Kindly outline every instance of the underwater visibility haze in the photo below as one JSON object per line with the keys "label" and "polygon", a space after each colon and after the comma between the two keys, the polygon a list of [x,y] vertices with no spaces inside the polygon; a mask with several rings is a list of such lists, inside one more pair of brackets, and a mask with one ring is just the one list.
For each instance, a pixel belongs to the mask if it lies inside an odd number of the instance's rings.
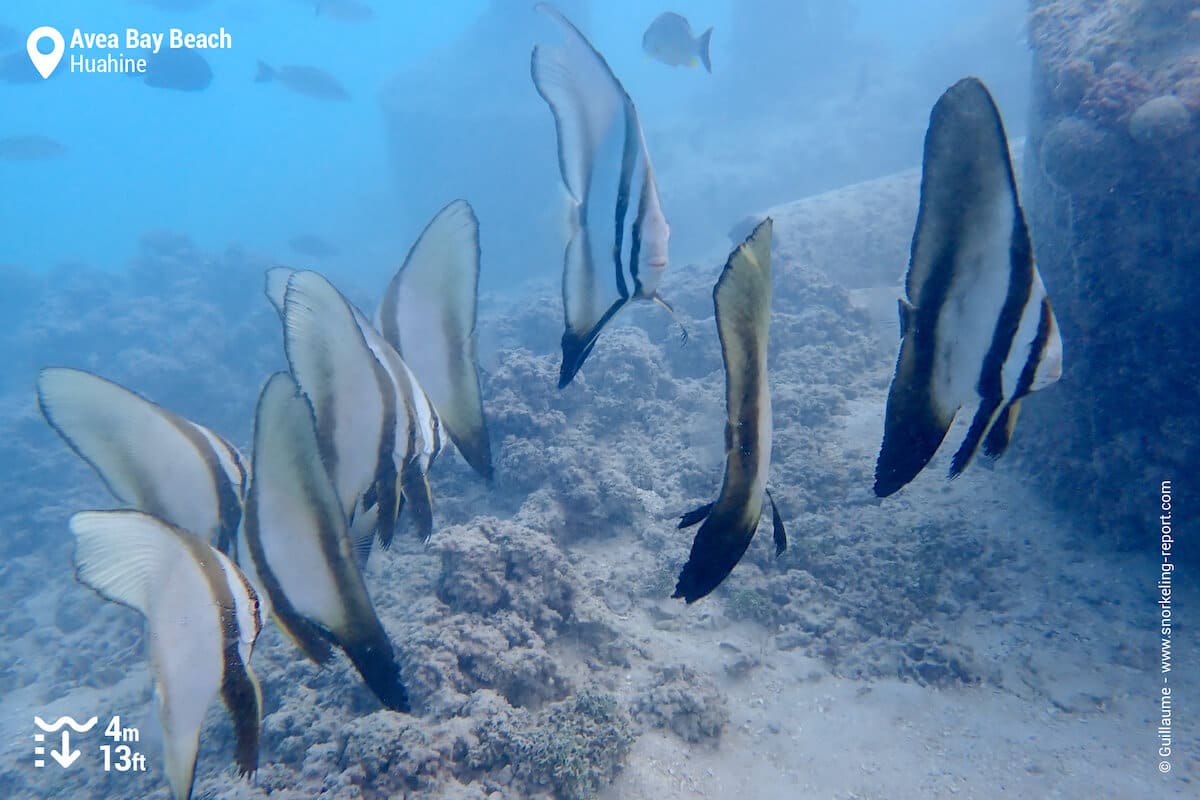
{"label": "underwater visibility haze", "polygon": [[1200,304],[1200,4],[1191,0],[699,0],[661,7],[634,0],[387,2],[383,0],[11,0],[0,7],[0,797],[11,798],[395,798],[461,800],[1195,797],[1200,771],[1195,477],[1200,473],[1200,399],[1193,310]]}

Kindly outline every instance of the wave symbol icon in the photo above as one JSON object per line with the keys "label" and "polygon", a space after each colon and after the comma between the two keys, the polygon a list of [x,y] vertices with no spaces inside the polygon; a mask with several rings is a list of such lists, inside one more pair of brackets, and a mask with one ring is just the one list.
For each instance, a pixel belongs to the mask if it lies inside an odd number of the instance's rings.
{"label": "wave symbol icon", "polygon": [[44,731],[49,732],[55,732],[67,725],[77,733],[84,733],[90,730],[96,725],[98,718],[94,717],[90,718],[86,723],[82,724],[78,722],[73,718],[69,716],[61,716],[52,723],[46,723],[40,716],[35,716],[34,721],[37,726]]}

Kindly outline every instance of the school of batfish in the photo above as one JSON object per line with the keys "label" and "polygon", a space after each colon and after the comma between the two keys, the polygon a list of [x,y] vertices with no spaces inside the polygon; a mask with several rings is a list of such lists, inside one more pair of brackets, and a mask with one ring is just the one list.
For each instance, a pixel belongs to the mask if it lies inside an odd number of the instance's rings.
{"label": "school of batfish", "polygon": [[[363,570],[375,542],[388,549],[403,515],[426,542],[435,528],[429,472],[448,439],[484,481],[493,480],[493,466],[476,353],[477,296],[480,268],[479,223],[469,203],[458,199],[441,210],[422,232],[368,317],[319,272],[279,267],[267,271],[264,292],[280,318],[288,370],[269,376],[258,399],[249,460],[219,434],[91,372],[58,366],[41,370],[36,391],[44,419],[99,475],[121,509],[79,512],[71,518],[78,581],[144,615],[164,740],[166,776],[175,799],[190,799],[202,721],[218,693],[232,718],[239,774],[255,773],[264,699],[250,663],[256,639],[269,618],[317,665],[341,649],[384,708],[408,713],[410,704],[396,651],[373,606]],[[991,95],[980,81],[967,77],[948,89],[934,105],[925,139],[919,211],[900,308],[900,350],[883,414],[884,435],[875,470],[874,493],[885,498],[911,482],[939,450],[961,408],[974,409],[951,460],[950,478],[962,472],[977,452],[994,459],[1008,448],[1022,399],[1061,377],[1062,345],[1019,202],[1004,127]],[[563,256],[560,390],[578,374],[609,323],[634,300],[671,308],[660,292],[667,271],[669,230],[637,108],[601,54],[564,15],[540,3],[562,41],[532,49],[532,83],[553,114],[570,231]],[[714,501],[681,515],[679,528],[700,525],[672,595],[692,604],[722,584],[746,552],[769,502],[776,555],[786,549],[785,515],[768,492],[773,427],[767,361],[772,296],[771,221],[768,217],[730,255],[712,291],[725,375],[725,472]],[[656,19],[642,41],[646,51],[668,64],[709,63],[709,30],[697,39],[684,18],[668,13]],[[260,79],[297,82],[300,74],[260,65]]]}

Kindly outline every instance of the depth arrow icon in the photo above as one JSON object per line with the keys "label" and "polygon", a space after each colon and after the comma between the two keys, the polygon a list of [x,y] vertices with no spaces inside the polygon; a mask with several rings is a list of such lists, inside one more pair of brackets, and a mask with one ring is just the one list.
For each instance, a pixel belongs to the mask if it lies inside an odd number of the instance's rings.
{"label": "depth arrow icon", "polygon": [[77,749],[72,751],[70,746],[69,731],[63,729],[62,734],[61,751],[52,749],[50,752],[51,757],[64,769],[69,767],[81,756],[81,751]]}

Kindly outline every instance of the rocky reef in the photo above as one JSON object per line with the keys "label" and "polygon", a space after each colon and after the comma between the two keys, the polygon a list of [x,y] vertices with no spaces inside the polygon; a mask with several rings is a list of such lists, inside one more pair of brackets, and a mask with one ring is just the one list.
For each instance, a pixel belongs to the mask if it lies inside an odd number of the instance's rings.
{"label": "rocky reef", "polygon": [[[1029,37],[1035,54],[1034,110],[1027,150],[1024,199],[1039,264],[1056,308],[1067,352],[1062,388],[1046,396],[1054,413],[1041,417],[1029,465],[1059,501],[1085,517],[1100,535],[1124,548],[1152,548],[1159,487],[1163,480],[1183,481],[1200,467],[1200,407],[1196,382],[1195,313],[1200,304],[1200,236],[1196,200],[1200,195],[1200,4],[1178,0],[1032,0]],[[1174,524],[1194,530],[1200,516],[1183,508]],[[1195,558],[1200,555],[1193,547],[1180,555]]]}

